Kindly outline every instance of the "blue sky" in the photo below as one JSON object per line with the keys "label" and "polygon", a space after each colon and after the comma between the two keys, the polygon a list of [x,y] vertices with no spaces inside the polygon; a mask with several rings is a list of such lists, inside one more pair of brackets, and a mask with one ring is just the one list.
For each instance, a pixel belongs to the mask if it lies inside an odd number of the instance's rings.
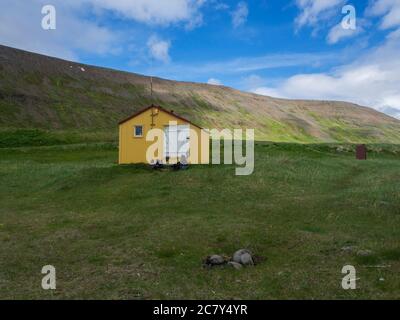
{"label": "blue sky", "polygon": [[[2,0],[0,16],[0,43],[5,45],[89,64],[183,81],[209,82],[216,85],[220,84],[255,93],[287,98],[301,98],[345,100],[369,106],[400,118],[400,0],[351,1],[339,0],[291,0],[287,1],[269,0],[252,1],[194,0],[45,0]],[[43,17],[42,6],[52,4],[56,10],[56,30],[43,30],[41,23]],[[341,23],[346,14],[341,13],[344,5],[352,5],[356,10],[356,30],[344,30]]]}

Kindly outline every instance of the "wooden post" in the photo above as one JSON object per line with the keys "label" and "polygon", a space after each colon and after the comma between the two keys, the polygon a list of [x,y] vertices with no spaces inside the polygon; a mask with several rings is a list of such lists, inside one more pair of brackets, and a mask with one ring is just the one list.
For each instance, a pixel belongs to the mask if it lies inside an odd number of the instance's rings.
{"label": "wooden post", "polygon": [[356,145],[356,159],[359,160],[367,160],[367,149],[365,145],[366,144]]}

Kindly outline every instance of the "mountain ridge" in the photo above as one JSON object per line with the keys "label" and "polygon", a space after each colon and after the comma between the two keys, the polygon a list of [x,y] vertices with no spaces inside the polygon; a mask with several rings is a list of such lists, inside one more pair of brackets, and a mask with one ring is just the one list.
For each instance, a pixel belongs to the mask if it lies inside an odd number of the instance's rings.
{"label": "mountain ridge", "polygon": [[150,77],[144,75],[84,64],[46,56],[0,45],[0,129],[39,128],[53,131],[62,130],[98,130],[115,132],[119,121],[142,108],[154,103],[173,110],[179,114],[206,128],[255,128],[257,140],[310,143],[325,142],[339,142],[400,143],[400,121],[370,108],[342,101],[294,100],[275,98],[237,90],[233,88],[193,82],[183,82],[153,77],[153,97],[150,93]]}

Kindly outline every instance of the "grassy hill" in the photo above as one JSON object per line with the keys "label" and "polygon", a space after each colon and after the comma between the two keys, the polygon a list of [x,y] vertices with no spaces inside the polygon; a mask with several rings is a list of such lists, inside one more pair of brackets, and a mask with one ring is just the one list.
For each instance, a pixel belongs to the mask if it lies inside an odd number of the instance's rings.
{"label": "grassy hill", "polygon": [[[134,74],[78,64],[0,46],[0,299],[64,299],[68,298],[129,299],[305,299],[346,299],[399,299],[400,273],[399,225],[400,145],[400,121],[368,108],[342,102],[283,100],[246,93],[224,87],[155,79],[155,99],[150,98],[147,77]],[[184,171],[154,171],[143,165],[117,166],[117,121],[152,102],[174,110],[205,127],[255,127],[257,139],[281,142],[335,142],[331,144],[310,144],[257,142],[255,148],[255,172],[250,176],[235,177],[233,165],[193,166]],[[256,266],[238,270],[226,268],[202,269],[202,259],[211,254],[231,255],[238,248],[248,248],[262,259]],[[41,290],[41,267],[49,263],[57,268],[57,291]],[[357,269],[357,291],[341,289],[342,267],[349,263]],[[383,142],[388,144],[369,144],[368,161],[355,161],[353,144],[336,142]]]}
{"label": "grassy hill", "polygon": [[256,139],[261,140],[308,143],[325,142],[341,142],[400,143],[400,121],[368,108],[343,102],[291,100],[278,99],[243,92],[226,87],[203,84],[154,79],[154,99],[150,97],[149,78],[141,75],[80,64],[44,56],[6,47],[0,45],[0,146],[33,145],[81,142],[79,141],[115,141],[117,137],[117,122],[141,108],[153,103],[172,109],[178,113],[207,128],[233,128],[244,127],[256,129]]}
{"label": "grassy hill", "polygon": [[[368,161],[354,161],[354,152],[347,152],[347,146],[257,143],[256,148],[256,166],[253,175],[245,177],[234,176],[234,166],[194,166],[185,171],[155,172],[143,166],[117,166],[117,148],[109,144],[0,149],[0,299],[183,299],[392,299],[400,299],[399,197],[400,179],[399,146],[378,146],[371,150]],[[258,265],[240,270],[221,268],[207,270],[202,268],[202,259],[211,254],[229,255],[243,246],[264,259]],[[41,267],[48,264],[55,265],[57,272],[57,291],[41,290]],[[341,289],[342,267],[348,264],[355,266],[357,273],[357,291]]]}

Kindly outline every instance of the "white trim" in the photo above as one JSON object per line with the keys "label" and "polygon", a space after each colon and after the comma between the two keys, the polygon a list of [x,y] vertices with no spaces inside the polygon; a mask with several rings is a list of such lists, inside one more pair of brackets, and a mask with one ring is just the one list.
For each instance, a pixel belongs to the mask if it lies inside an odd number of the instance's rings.
{"label": "white trim", "polygon": [[[144,126],[142,125],[134,125],[133,127],[134,135],[132,135],[136,138],[140,138],[143,137]],[[136,133],[136,129],[137,127],[141,127],[142,134],[141,135],[137,135]]]}

